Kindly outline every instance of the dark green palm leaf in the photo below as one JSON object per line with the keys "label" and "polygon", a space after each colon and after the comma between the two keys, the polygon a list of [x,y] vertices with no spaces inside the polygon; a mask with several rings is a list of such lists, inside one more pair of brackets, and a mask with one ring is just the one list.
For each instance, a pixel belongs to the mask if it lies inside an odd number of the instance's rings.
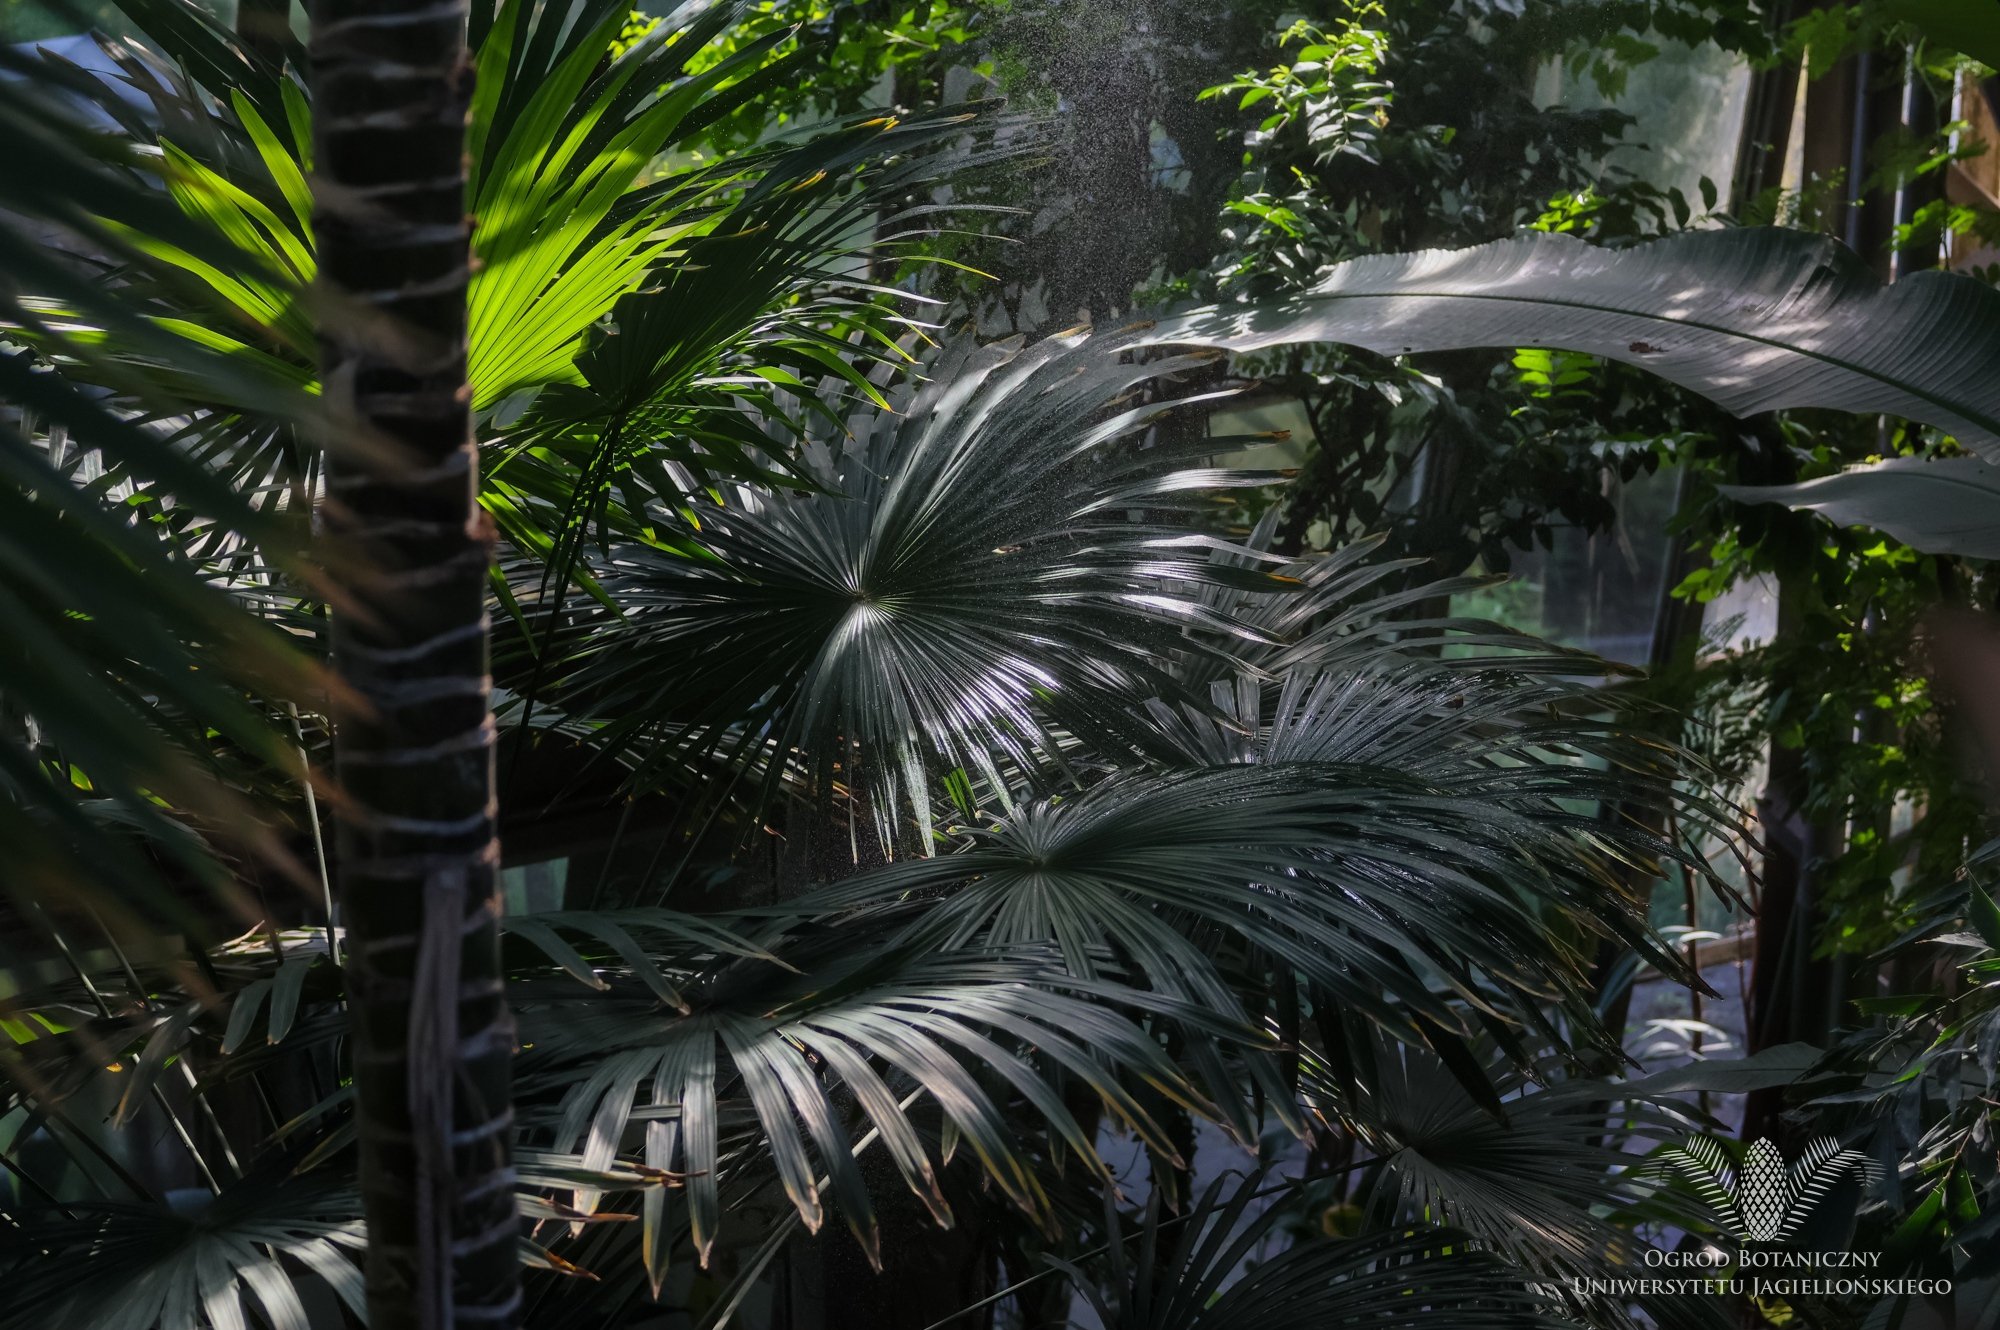
{"label": "dark green palm leaf", "polygon": [[1286,591],[1289,584],[1207,557],[1219,542],[1179,516],[1218,488],[1264,478],[1192,465],[1223,442],[1131,452],[1122,445],[1164,409],[1137,401],[1138,389],[1193,362],[1120,363],[1118,352],[1132,340],[1072,334],[1023,351],[1017,343],[958,347],[926,367],[930,383],[896,414],[876,413],[856,422],[853,448],[834,441],[807,455],[816,491],[731,494],[690,508],[675,534],[691,551],[632,542],[592,566],[616,612],[592,616],[567,641],[553,696],[569,715],[600,717],[606,745],[645,745],[642,766],[656,771],[729,746],[746,760],[798,749],[823,795],[838,767],[866,793],[884,840],[927,848],[933,783],[953,768],[975,771],[1004,789],[1001,767],[1027,772],[1061,747],[1055,732],[1100,736],[1113,752],[1150,733],[1130,709],[1135,699],[1179,694],[1171,659],[1204,648],[1184,633],[1191,626],[1228,638],[1234,625],[1203,603],[1199,588],[1216,581]]}
{"label": "dark green palm leaf", "polygon": [[[667,970],[653,960],[641,939],[652,938],[672,949],[700,948],[717,958],[746,957],[784,965],[775,955],[716,920],[660,909],[632,909],[616,911],[547,912],[507,917],[502,926],[506,934],[526,942],[578,980],[602,990],[610,986],[597,972],[602,965],[617,965],[624,974],[636,975],[659,1000],[685,1013],[687,1008]],[[580,935],[594,955],[588,959],[564,934]]]}
{"label": "dark green palm leaf", "polygon": [[803,899],[800,908],[914,912],[910,933],[940,947],[1053,942],[1075,972],[1093,974],[1097,955],[1114,955],[1161,991],[1226,1012],[1241,1010],[1232,994],[1271,958],[1406,1040],[1423,1042],[1425,1025],[1470,1036],[1485,1020],[1559,1039],[1550,1011],[1563,1012],[1577,1037],[1602,1040],[1590,1012],[1585,958],[1558,930],[1614,937],[1673,962],[1644,924],[1643,902],[1606,889],[1592,824],[1564,806],[1570,796],[1591,797],[1590,772],[1567,766],[1410,771],[1370,765],[1299,762],[1120,776],[1074,795],[1025,805],[991,828],[967,829],[959,852],[878,869]]}
{"label": "dark green palm leaf", "polygon": [[1070,1261],[1048,1258],[1069,1276],[1106,1330],[1239,1330],[1319,1330],[1323,1327],[1380,1326],[1524,1330],[1571,1325],[1525,1277],[1464,1234],[1436,1227],[1405,1227],[1354,1239],[1330,1239],[1304,1229],[1274,1255],[1268,1250],[1298,1226],[1299,1188],[1257,1171],[1235,1181],[1218,1177],[1187,1213],[1166,1217],[1156,1192],[1132,1235],[1118,1234],[1089,1273]]}
{"label": "dark green palm leaf", "polygon": [[1304,1074],[1317,1110],[1383,1160],[1392,1216],[1438,1216],[1497,1245],[1533,1268],[1599,1272],[1614,1259],[1637,1258],[1637,1241],[1604,1222],[1599,1211],[1614,1204],[1630,1204],[1655,1189],[1643,1175],[1644,1154],[1627,1152],[1628,1139],[1657,1143],[1680,1139],[1693,1125],[1686,1117],[1647,1100],[1633,1101],[1614,1114],[1617,1092],[1605,1083],[1569,1080],[1538,1089],[1504,1066],[1490,1073],[1506,1097],[1499,1115],[1470,1098],[1434,1054],[1377,1044],[1363,1074],[1348,1079],[1310,1058]]}
{"label": "dark green palm leaf", "polygon": [[[911,1093],[934,1104],[1005,1196],[1032,1216],[1045,1207],[1040,1181],[1015,1141],[1014,1104],[1093,1170],[1103,1172],[1092,1141],[1055,1086],[1072,1080],[1166,1156],[1173,1150],[1129,1087],[1141,1083],[1175,1100],[1207,1110],[1154,1040],[1119,1007],[1142,999],[1113,985],[1081,984],[1031,956],[988,954],[926,959],[869,949],[874,958],[858,964],[857,948],[820,945],[820,966],[791,951],[805,975],[751,960],[687,975],[679,987],[689,1010],[668,1008],[642,981],[599,969],[606,991],[590,995],[569,985],[521,991],[521,1094],[551,1107],[530,1114],[531,1127],[596,1169],[634,1148],[649,1168],[686,1175],[685,1225],[704,1263],[715,1243],[727,1193],[775,1177],[808,1229],[818,1229],[825,1213],[817,1177],[826,1174],[833,1202],[866,1251],[876,1247],[874,1208],[854,1158],[863,1132],[875,1132],[905,1182],[942,1222],[950,1215],[935,1176],[943,1160],[914,1127]],[[656,1282],[664,1276],[677,1226],[664,1220],[665,1196],[648,1200],[646,1263]],[[593,1210],[597,1192],[579,1187],[577,1208]]]}
{"label": "dark green palm leaf", "polygon": [[[1575,1281],[1617,1279],[1644,1265],[1645,1242],[1622,1217],[1639,1212],[1686,1228],[1700,1213],[1663,1194],[1660,1178],[1648,1165],[1649,1151],[1684,1139],[1703,1124],[1666,1096],[1637,1093],[1614,1083],[1588,1079],[1553,1079],[1536,1086],[1508,1065],[1490,1065],[1486,1074],[1503,1099],[1497,1106],[1474,1099],[1457,1073],[1429,1051],[1376,1043],[1342,1070],[1309,1053],[1302,1064],[1303,1090],[1316,1111],[1381,1163],[1372,1201],[1378,1218],[1388,1223],[1443,1222],[1466,1231],[1522,1268],[1553,1280],[1586,1324],[1631,1324],[1617,1302],[1579,1295]],[[1641,1298],[1657,1324],[1680,1326],[1717,1325],[1720,1306],[1710,1300],[1670,1296]]]}
{"label": "dark green palm leaf", "polygon": [[342,1185],[303,1179],[250,1178],[183,1208],[102,1203],[70,1205],[66,1214],[44,1219],[30,1231],[7,1227],[9,1322],[28,1330],[53,1330],[87,1324],[109,1330],[242,1330],[256,1316],[275,1330],[306,1330],[310,1322],[296,1280],[301,1273],[321,1281],[357,1316],[365,1313],[359,1257],[366,1245],[358,1195]]}
{"label": "dark green palm leaf", "polygon": [[[362,1263],[367,1241],[359,1194],[335,1169],[297,1174],[254,1171],[216,1194],[164,1203],[72,1201],[22,1213],[29,1222],[0,1228],[0,1277],[7,1278],[9,1330],[61,1330],[85,1324],[112,1330],[305,1330],[322,1323],[335,1300],[359,1323],[366,1324]],[[573,1154],[526,1146],[518,1154],[522,1214],[537,1223],[580,1224],[594,1218],[548,1199],[547,1191],[584,1187],[657,1195],[667,1180],[656,1172],[618,1164],[593,1168]],[[522,1240],[523,1265],[566,1274],[581,1273],[535,1241]]]}

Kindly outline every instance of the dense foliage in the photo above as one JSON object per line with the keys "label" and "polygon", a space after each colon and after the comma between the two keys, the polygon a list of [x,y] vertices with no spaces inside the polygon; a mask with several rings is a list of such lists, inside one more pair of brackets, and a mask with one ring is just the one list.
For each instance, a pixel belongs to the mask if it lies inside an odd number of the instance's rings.
{"label": "dense foliage", "polygon": [[[1738,224],[1797,202],[1685,195],[1605,164],[1630,118],[1536,105],[1526,71],[1554,58],[1610,95],[1667,40],[1713,42],[1776,68],[1909,37],[1839,6],[1781,27],[1751,6],[1695,1],[1340,4],[1299,23],[1268,6],[865,3],[702,6],[652,20],[605,0],[473,5],[464,361],[490,568],[497,809],[517,890],[494,973],[519,1026],[512,1112],[527,1326],[804,1324],[1061,1323],[1087,1304],[1101,1326],[1731,1324],[1723,1300],[1594,1291],[1657,1242],[1729,1244],[1723,1225],[1641,1155],[1716,1126],[1708,1096],[1758,1090],[1895,1167],[1855,1208],[1893,1271],[1955,1278],[1970,1309],[1996,1284],[1992,973],[2000,923],[1986,885],[1985,816],[1912,661],[1933,604],[1989,600],[1990,462],[2000,451],[2000,295],[1973,277],[1925,273],[1882,287],[1869,261],[1820,236]],[[20,163],[0,221],[6,647],[0,649],[0,822],[10,849],[0,1144],[10,1326],[338,1326],[399,1295],[360,1277],[368,1239],[351,1021],[370,1019],[332,889],[342,854],[321,828],[354,812],[327,762],[335,733],[370,721],[336,671],[330,626],[364,613],[372,551],[341,542],[328,456],[395,471],[384,441],[333,415],[317,344],[354,313],[318,275],[312,85],[297,42],[245,39],[185,0],[127,0],[116,82],[34,54],[7,55],[0,124]],[[1829,825],[1804,944],[1859,956],[1896,941],[1814,1040],[1646,1075],[1627,1055],[1621,974],[1704,986],[1654,907],[1659,883],[1740,905],[1716,846],[1756,859],[1732,782],[1793,755],[1785,812]],[[1684,468],[1689,599],[1771,571],[1787,596],[1779,639],[1641,689],[1584,653],[1455,610],[1516,552],[1615,523],[1606,476]],[[1210,432],[1255,400],[1291,403],[1309,424],[1297,472],[1239,464],[1270,436]],[[1883,241],[1899,251],[1984,218],[1923,206]],[[459,1052],[405,1045],[408,1075],[448,1087]],[[1942,160],[1905,142],[1881,170],[1911,189]],[[1809,502],[1892,535],[1840,533],[1766,500]],[[1868,1307],[1838,1300],[1761,1313],[1857,1319]]]}

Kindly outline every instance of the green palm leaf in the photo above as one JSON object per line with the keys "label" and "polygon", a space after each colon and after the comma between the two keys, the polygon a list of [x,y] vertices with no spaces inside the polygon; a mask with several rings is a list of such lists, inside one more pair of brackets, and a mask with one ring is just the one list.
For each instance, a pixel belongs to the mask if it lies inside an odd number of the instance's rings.
{"label": "green palm leaf", "polygon": [[[696,170],[648,209],[612,217],[659,154],[674,141],[682,122],[708,98],[763,62],[772,43],[753,44],[694,74],[689,64],[738,7],[718,5],[686,27],[662,23],[607,65],[607,56],[630,11],[622,4],[589,3],[579,10],[535,10],[523,3],[503,4],[477,58],[480,86],[498,94],[475,102],[470,193],[478,224],[474,248],[479,265],[469,290],[471,357],[468,370],[479,410],[517,391],[571,378],[578,340],[657,260],[704,220],[689,210],[727,184],[731,175]],[[534,69],[531,52],[555,41],[546,69]]]}
{"label": "green palm leaf", "polygon": [[[236,252],[226,239],[207,234],[143,184],[130,147],[85,131],[48,101],[33,78],[0,84],[0,125],[20,172],[10,176],[0,228],[0,261],[10,278],[0,293],[0,398],[14,409],[0,429],[0,560],[8,568],[2,606],[10,629],[0,653],[0,688],[9,698],[10,718],[0,742],[0,825],[20,856],[4,887],[18,901],[65,901],[80,884],[111,887],[92,896],[99,908],[121,910],[144,897],[135,884],[155,879],[154,853],[220,888],[223,879],[207,849],[169,810],[241,829],[257,844],[263,829],[204,764],[213,732],[277,771],[295,772],[299,763],[254,693],[314,697],[324,685],[289,648],[217,584],[223,568],[203,561],[179,538],[177,514],[197,513],[238,550],[295,551],[303,542],[295,517],[263,512],[178,450],[143,414],[178,410],[183,383],[231,393],[245,381],[239,365],[200,347],[190,348],[171,380],[150,372],[142,360],[175,344],[90,276],[96,262],[149,263],[128,236],[148,235],[225,266]],[[97,333],[107,329],[143,353],[139,363],[112,364]],[[273,410],[305,412],[307,399],[279,391],[262,399]],[[99,372],[115,391],[82,387]],[[115,477],[122,478],[116,505],[105,501]]]}
{"label": "green palm leaf", "polygon": [[[709,57],[744,5],[687,6],[629,48],[613,53],[628,6],[601,1],[550,11],[510,0],[481,20],[469,206],[477,218],[470,302],[470,372],[489,458],[489,501],[505,533],[530,552],[549,548],[521,504],[552,504],[540,526],[560,529],[572,498],[610,464],[676,500],[689,481],[669,474],[668,463],[755,478],[790,446],[730,424],[745,406],[770,402],[773,382],[794,381],[800,365],[866,382],[845,339],[854,334],[882,345],[858,360],[898,356],[891,334],[907,323],[855,267],[856,226],[940,169],[922,150],[965,128],[960,110],[903,121],[856,116],[790,143],[712,163],[701,156],[705,128],[772,83],[775,37]],[[246,491],[312,493],[317,459],[293,442],[271,399],[314,385],[313,345],[303,293],[316,272],[303,170],[310,143],[310,104],[294,74],[273,72],[184,0],[132,0],[133,17],[148,41],[181,60],[141,64],[162,116],[128,126],[161,149],[154,170],[197,235],[229,239],[234,261],[217,264],[179,228],[124,232],[153,262],[105,273],[151,336],[145,355],[106,328],[94,333],[109,358],[168,374],[191,348],[226,358],[239,371],[233,383],[180,382],[183,399],[201,412],[183,427],[191,447]],[[610,355],[590,335],[620,303],[651,294],[653,307],[676,311],[644,337],[650,358]],[[124,110],[113,88],[84,76],[76,87],[113,113]],[[533,423],[518,423],[526,402],[556,386],[577,390],[552,396]],[[984,159],[977,152],[954,154],[952,170]],[[638,332],[637,306],[619,320]]]}

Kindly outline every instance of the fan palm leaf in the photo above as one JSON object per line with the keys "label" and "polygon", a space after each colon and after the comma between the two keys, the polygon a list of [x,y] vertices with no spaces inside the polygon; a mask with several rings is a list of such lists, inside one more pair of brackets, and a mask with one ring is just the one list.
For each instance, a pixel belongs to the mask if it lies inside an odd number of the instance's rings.
{"label": "fan palm leaf", "polygon": [[1304,1077],[1316,1108],[1382,1160],[1389,1212],[1398,1217],[1437,1216],[1499,1247],[1527,1269],[1600,1274],[1618,1259],[1637,1257],[1637,1239],[1605,1221],[1604,1211],[1648,1198],[1656,1187],[1642,1154],[1630,1153],[1629,1144],[1682,1140],[1690,1124],[1685,1114],[1664,1101],[1621,1094],[1613,1085],[1587,1079],[1561,1080],[1534,1087],[1508,1066],[1493,1066],[1488,1073],[1504,1096],[1500,1113],[1472,1099],[1442,1061],[1428,1051],[1376,1044],[1362,1074],[1339,1075],[1318,1058],[1307,1058]]}
{"label": "fan palm leaf", "polygon": [[259,1321],[278,1330],[304,1330],[310,1323],[298,1276],[322,1283],[355,1315],[364,1314],[360,1253],[366,1248],[359,1198],[351,1188],[309,1179],[287,1181],[259,1177],[239,1181],[213,1198],[205,1197],[181,1210],[161,1205],[97,1203],[68,1205],[68,1213],[39,1222],[32,1236],[11,1228],[8,1242],[16,1259],[9,1280],[10,1321],[18,1312],[23,1330],[92,1324],[111,1330],[236,1330]]}
{"label": "fan palm leaf", "polygon": [[1489,1327],[1493,1330],[1527,1330],[1571,1324],[1522,1275],[1463,1233],[1433,1227],[1406,1227],[1350,1239],[1329,1239],[1305,1230],[1274,1254],[1269,1251],[1298,1220],[1298,1187],[1255,1172],[1234,1181],[1226,1177],[1211,1182],[1191,1210],[1168,1219],[1155,1193],[1134,1233],[1121,1236],[1121,1224],[1092,1271],[1052,1256],[1049,1263],[1067,1273],[1105,1330],[1191,1330],[1253,1326],[1281,1330],[1368,1325]]}
{"label": "fan palm leaf", "polygon": [[[604,0],[557,10],[511,0],[481,16],[468,204],[476,219],[468,365],[483,440],[493,444],[486,495],[504,532],[532,553],[550,543],[517,509],[554,488],[556,507],[610,464],[534,476],[537,450],[616,452],[627,484],[659,484],[672,501],[691,480],[665,471],[661,458],[702,471],[761,477],[786,446],[722,423],[717,406],[773,405],[773,388],[805,365],[865,387],[869,354],[846,346],[858,331],[888,358],[906,318],[880,299],[854,252],[894,242],[898,228],[866,226],[913,182],[935,174],[947,157],[921,151],[960,133],[979,109],[897,120],[856,116],[796,142],[706,162],[699,150],[707,127],[771,84],[777,39],[722,44],[743,5],[686,6],[630,47],[616,41],[630,8]],[[202,413],[183,427],[195,447],[248,491],[313,493],[317,461],[265,407],[272,388],[313,389],[312,335],[305,293],[316,268],[306,183],[312,108],[294,72],[272,70],[184,0],[130,0],[140,40],[111,46],[162,108],[157,117],[128,119],[128,130],[159,146],[152,169],[196,230],[230,238],[237,261],[217,265],[170,234],[132,233],[153,265],[105,272],[156,332],[149,368],[165,372],[188,344],[226,357],[242,371],[233,390],[184,394]],[[590,335],[625,300],[619,323],[636,332],[640,305],[655,310],[643,341],[652,355],[612,354]],[[698,301],[683,287],[725,264],[735,269]],[[117,89],[85,79],[101,106],[122,108]],[[527,403],[558,385],[534,421],[518,423]],[[983,159],[960,150],[944,169]]]}
{"label": "fan palm leaf", "polygon": [[[306,1330],[346,1313],[366,1324],[362,1259],[367,1239],[359,1192],[334,1169],[314,1169],[293,1177],[281,1171],[253,1171],[212,1195],[165,1202],[68,1201],[23,1213],[33,1227],[11,1225],[0,1231],[0,1271],[8,1278],[8,1325],[23,1330],[54,1330],[86,1323],[114,1330],[241,1330],[260,1325],[276,1330]],[[522,1213],[535,1221],[573,1224],[592,1218],[553,1202],[546,1192],[580,1186],[657,1193],[667,1180],[656,1174],[622,1165],[590,1169],[576,1155],[528,1147],[518,1153]],[[565,1275],[584,1274],[534,1241],[521,1241],[522,1265]]]}
{"label": "fan palm leaf", "polygon": [[[655,991],[627,975],[599,970],[607,991],[591,995],[568,982],[523,993],[520,1080],[524,1097],[549,1107],[528,1112],[529,1127],[594,1169],[634,1147],[648,1167],[685,1176],[685,1227],[697,1257],[705,1263],[716,1243],[728,1187],[754,1186],[773,1175],[808,1230],[818,1230],[826,1213],[816,1179],[823,1171],[840,1214],[871,1257],[877,1246],[874,1206],[855,1160],[859,1132],[877,1135],[901,1178],[941,1223],[951,1216],[936,1175],[946,1157],[927,1147],[914,1126],[911,1092],[932,1103],[1006,1198],[1034,1217],[1047,1205],[1040,1180],[1015,1141],[1015,1111],[1025,1112],[1097,1175],[1107,1176],[1091,1139],[1055,1085],[1071,1081],[1167,1157],[1173,1150],[1129,1086],[1140,1083],[1183,1104],[1210,1111],[1149,1034],[1119,1006],[1157,1001],[1109,983],[1081,983],[1028,952],[941,957],[830,945],[810,947],[820,964],[795,949],[778,951],[798,972],[751,959],[689,973],[679,988],[688,1010],[663,1007]],[[648,1201],[646,1264],[656,1284],[665,1275],[676,1225],[665,1222],[665,1195]],[[594,1210],[597,1193],[579,1187],[576,1208]]]}
{"label": "fan palm leaf", "polygon": [[1183,633],[1193,625],[1227,638],[1233,626],[1203,603],[1198,589],[1216,581],[1286,591],[1288,583],[1207,557],[1219,540],[1178,516],[1217,488],[1264,479],[1194,464],[1225,441],[1130,452],[1120,446],[1161,412],[1133,398],[1141,386],[1189,367],[1184,358],[1126,365],[1116,355],[1132,339],[1073,333],[1034,346],[961,344],[927,366],[928,384],[901,409],[856,420],[853,450],[831,440],[806,458],[818,486],[807,492],[739,492],[690,506],[678,526],[685,550],[638,542],[617,545],[591,569],[616,611],[590,615],[564,641],[551,696],[571,717],[598,717],[605,747],[639,746],[641,770],[659,770],[726,747],[743,759],[798,750],[820,792],[842,766],[866,788],[884,842],[927,848],[935,782],[954,768],[977,772],[1004,789],[1001,769],[1030,770],[1058,746],[1057,731],[1098,736],[1114,751],[1145,740],[1132,701],[1179,691],[1167,662],[1203,646]]}
{"label": "fan palm leaf", "polygon": [[1443,775],[1367,765],[1297,762],[1120,775],[1075,794],[1029,803],[989,828],[964,829],[964,849],[875,870],[805,897],[797,904],[836,917],[848,911],[912,913],[908,934],[940,947],[1047,942],[1079,973],[1093,973],[1097,954],[1117,957],[1162,991],[1224,1011],[1241,1011],[1236,994],[1270,959],[1311,981],[1336,1002],[1415,1042],[1426,1039],[1424,1025],[1469,1036],[1484,1019],[1552,1036],[1551,1006],[1568,1016],[1573,1030],[1596,1039],[1583,956],[1558,936],[1558,922],[1655,951],[1638,901],[1606,892],[1588,855],[1592,823],[1563,808],[1563,800],[1592,787],[1568,783],[1569,767],[1462,769]]}
{"label": "fan palm leaf", "polygon": [[[1585,1280],[1616,1280],[1643,1263],[1647,1247],[1634,1227],[1638,1218],[1686,1228],[1706,1215],[1660,1187],[1659,1161],[1681,1150],[1698,1122],[1671,1098],[1592,1078],[1547,1075],[1536,1085],[1510,1064],[1488,1062],[1484,1075],[1501,1098],[1491,1103],[1469,1092],[1462,1075],[1430,1050],[1392,1046],[1373,1040],[1347,1046],[1338,1064],[1310,1050],[1302,1057],[1302,1092],[1315,1112],[1380,1162],[1368,1202],[1378,1223],[1441,1222],[1465,1231],[1524,1271],[1546,1278],[1583,1324],[1633,1324],[1619,1299],[1588,1293]],[[1635,1296],[1655,1324],[1716,1327],[1726,1321],[1715,1298],[1640,1292]]]}

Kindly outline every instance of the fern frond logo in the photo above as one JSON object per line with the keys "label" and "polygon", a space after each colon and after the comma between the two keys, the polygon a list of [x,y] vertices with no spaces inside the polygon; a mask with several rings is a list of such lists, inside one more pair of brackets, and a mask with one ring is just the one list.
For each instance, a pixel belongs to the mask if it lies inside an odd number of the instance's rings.
{"label": "fern frond logo", "polygon": [[1790,1167],[1770,1140],[1759,1138],[1748,1147],[1740,1170],[1732,1163],[1718,1142],[1708,1137],[1695,1137],[1685,1146],[1667,1148],[1660,1157],[1660,1166],[1685,1177],[1725,1229],[1741,1242],[1782,1242],[1791,1238],[1839,1178],[1851,1169],[1869,1182],[1879,1176],[1879,1166],[1858,1151],[1841,1148],[1833,1138],[1815,1138]]}

